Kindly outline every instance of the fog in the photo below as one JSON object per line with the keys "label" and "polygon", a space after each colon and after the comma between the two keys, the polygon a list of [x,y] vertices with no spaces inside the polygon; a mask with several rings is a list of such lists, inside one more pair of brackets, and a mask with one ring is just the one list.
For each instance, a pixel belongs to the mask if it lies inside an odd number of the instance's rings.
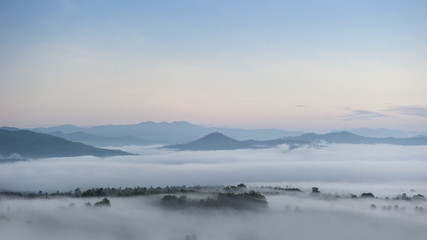
{"label": "fog", "polygon": [[[285,195],[267,196],[269,207],[266,212],[239,211],[228,209],[211,210],[205,209],[187,209],[177,210],[165,209],[156,204],[161,196],[124,198],[111,198],[112,207],[90,207],[84,206],[85,201],[93,203],[100,200],[95,198],[68,198],[25,200],[0,199],[0,215],[8,217],[0,221],[0,230],[2,238],[11,240],[42,239],[141,239],[178,240],[193,239],[204,240],[225,239],[261,239],[384,239],[423,239],[427,231],[427,212],[414,211],[415,207],[420,206],[427,207],[426,202],[400,201],[388,201],[380,199],[320,199],[302,195]],[[398,209],[385,210],[380,207],[390,205],[398,205]],[[377,209],[371,209],[370,204],[378,205]]]}
{"label": "fog", "polygon": [[323,187],[343,182],[349,186],[353,183],[363,184],[367,187],[377,184],[401,184],[409,187],[417,185],[425,186],[427,182],[427,148],[423,146],[365,145],[356,145],[337,144],[320,146],[308,146],[290,150],[287,145],[269,149],[221,151],[177,151],[157,148],[160,146],[135,146],[120,148],[124,150],[140,154],[136,156],[128,156],[105,158],[88,157],[56,158],[33,160],[28,162],[6,163],[0,165],[0,190],[21,191],[69,191],[79,187],[83,189],[94,187],[132,187],[139,186],[146,187],[186,185],[225,185],[241,183],[290,184],[308,182],[307,186],[324,182]]}
{"label": "fog", "polygon": [[[11,240],[42,239],[107,239],[211,240],[294,239],[423,239],[427,233],[427,212],[418,208],[427,209],[427,201],[385,200],[406,192],[409,196],[420,194],[427,196],[427,148],[423,146],[357,145],[334,144],[319,146],[307,146],[291,150],[285,145],[269,149],[222,151],[179,151],[160,149],[156,146],[131,146],[120,149],[140,154],[135,156],[104,158],[87,157],[55,158],[0,164],[0,190],[39,192],[71,191],[78,187],[85,189],[95,187],[149,187],[179,185],[228,185],[242,182],[265,195],[268,202],[268,209],[264,211],[240,211],[229,209],[203,209],[199,208],[167,209],[159,204],[163,195],[121,198],[110,197],[112,207],[86,207],[85,202],[93,204],[103,198],[78,198],[18,199],[0,198],[0,230],[2,238]],[[302,193],[277,192],[273,194],[266,186],[295,187],[302,189]],[[364,192],[372,192],[377,198],[367,199],[350,199],[350,194],[359,195]],[[313,186],[320,187],[321,197],[315,197],[309,194]],[[201,197],[194,194],[187,197]]]}

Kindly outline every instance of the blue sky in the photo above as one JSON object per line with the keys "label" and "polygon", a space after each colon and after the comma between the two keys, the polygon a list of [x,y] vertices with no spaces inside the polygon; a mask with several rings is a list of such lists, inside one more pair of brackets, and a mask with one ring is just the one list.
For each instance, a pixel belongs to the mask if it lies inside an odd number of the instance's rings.
{"label": "blue sky", "polygon": [[427,2],[423,1],[74,1],[0,1],[0,125],[18,126],[51,125],[70,123],[78,125],[123,124],[144,121],[167,121],[184,120],[198,124],[252,128],[267,127],[308,130],[326,130],[362,127],[385,127],[424,131],[427,126],[427,69]]}

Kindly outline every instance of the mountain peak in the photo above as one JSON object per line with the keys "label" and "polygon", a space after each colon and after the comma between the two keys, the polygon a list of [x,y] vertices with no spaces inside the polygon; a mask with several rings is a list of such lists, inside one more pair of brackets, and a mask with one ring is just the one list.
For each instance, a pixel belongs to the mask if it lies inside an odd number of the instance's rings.
{"label": "mountain peak", "polygon": [[220,142],[227,141],[232,141],[234,142],[238,140],[236,140],[231,138],[219,132],[213,132],[209,134],[195,141],[195,142],[204,141],[222,141]]}
{"label": "mountain peak", "polygon": [[192,142],[186,144],[182,144],[167,146],[168,148],[172,148],[186,150],[219,150],[234,149],[238,149],[241,144],[241,142],[237,140],[233,139],[218,132],[214,132]]}
{"label": "mountain peak", "polygon": [[204,137],[225,137],[230,138],[225,135],[219,132],[213,132],[211,133],[210,133]]}
{"label": "mountain peak", "polygon": [[346,131],[339,131],[335,132],[332,132],[324,135],[328,135],[341,136],[357,136],[361,137],[360,136],[350,132]]}

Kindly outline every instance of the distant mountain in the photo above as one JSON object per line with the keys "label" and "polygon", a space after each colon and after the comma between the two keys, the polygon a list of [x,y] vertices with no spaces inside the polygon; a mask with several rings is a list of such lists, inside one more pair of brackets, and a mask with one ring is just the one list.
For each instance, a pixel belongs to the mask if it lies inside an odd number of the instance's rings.
{"label": "distant mountain", "polygon": [[323,141],[330,143],[349,143],[354,144],[369,143],[367,144],[377,143],[368,138],[364,137],[347,132],[331,132],[333,133],[321,134],[308,133],[300,136],[294,137],[288,137],[288,139],[298,140],[310,142]]}
{"label": "distant mountain", "polygon": [[299,144],[304,144],[308,142],[296,140],[279,139],[275,140],[263,141],[250,140],[242,141],[236,140],[217,132],[214,133],[211,133],[206,136],[194,141],[190,142],[186,144],[181,144],[165,146],[164,148],[169,148],[183,150],[233,150],[237,149],[260,148],[264,148],[271,147],[282,144],[287,143],[292,145]]}
{"label": "distant mountain", "polygon": [[0,129],[0,155],[6,158],[10,158],[7,156],[18,155],[24,158],[37,158],[60,157],[68,157],[88,155],[100,157],[104,157],[124,155],[132,155],[132,154],[119,150],[111,150],[98,148],[80,143],[69,141],[65,139],[45,134],[41,134],[26,130],[11,131]]}
{"label": "distant mountain", "polygon": [[299,131],[287,131],[279,129],[272,128],[266,129],[255,129],[249,130],[251,129],[228,128],[205,128],[209,132],[219,132],[238,140],[245,140],[250,139],[262,141],[287,137],[290,136],[299,136],[305,132]]}
{"label": "distant mountain", "polygon": [[427,137],[423,136],[414,137],[410,138],[394,138],[390,137],[386,138],[380,138],[364,137],[348,132],[334,132],[326,134],[315,134],[311,133],[302,135],[297,137],[288,137],[285,139],[295,140],[306,141],[310,142],[323,141],[330,143],[337,143],[360,144],[382,144],[405,145],[427,145]]}
{"label": "distant mountain", "polygon": [[82,131],[84,132],[84,128],[77,127],[73,125],[69,124],[67,124],[63,125],[50,127],[46,127],[34,128],[30,130],[36,132],[41,133],[45,133],[47,134],[53,132],[61,132],[65,134]]}
{"label": "distant mountain", "polygon": [[422,135],[422,133],[416,132],[409,132],[400,130],[383,128],[374,128],[376,129],[370,128],[358,128],[356,129],[347,130],[347,131],[354,134],[366,137],[381,138],[393,137],[396,138],[405,138],[417,136]]}
{"label": "distant mountain", "polygon": [[22,130],[14,127],[10,127],[4,126],[2,127],[0,127],[0,129],[5,130],[11,131],[15,131]]}
{"label": "distant mountain", "polygon": [[168,148],[172,148],[184,150],[229,150],[249,147],[246,142],[242,142],[231,138],[224,135],[216,132],[217,133],[212,133],[195,141],[185,144],[181,144],[168,146]]}
{"label": "distant mountain", "polygon": [[[138,124],[126,125],[107,125],[84,128],[76,127],[72,125],[65,125],[47,128],[39,128],[31,129],[37,132],[50,134],[54,132],[60,132],[65,134],[64,138],[72,139],[72,136],[65,136],[77,132],[95,135],[100,137],[115,138],[120,138],[132,136],[148,144],[153,144],[157,143],[168,144],[184,143],[196,139],[200,138],[212,132],[221,132],[229,136],[238,140],[254,139],[255,140],[264,140],[280,138],[291,136],[298,136],[304,132],[292,131],[287,131],[276,129],[259,129],[253,130],[229,128],[217,128],[205,127],[188,123],[188,122],[181,121],[179,122],[170,122],[172,123],[162,122],[158,123],[152,122],[143,122]],[[89,136],[85,137],[82,136],[78,138],[80,142],[91,142],[93,137]]]}
{"label": "distant mountain", "polygon": [[128,135],[132,136],[148,141],[156,143],[177,143],[186,142],[199,137],[203,136],[203,127],[195,125],[185,122],[175,122],[171,123],[163,122],[159,123],[149,122],[142,122],[142,123],[131,125],[112,125],[98,126],[92,127],[84,131],[101,136],[110,137],[120,137],[124,135]]}
{"label": "distant mountain", "polygon": [[228,150],[254,148],[264,148],[273,147],[282,144],[289,144],[293,148],[303,144],[310,144],[320,142],[343,144],[388,144],[409,146],[412,145],[427,145],[427,137],[422,136],[409,138],[372,138],[364,137],[347,132],[332,132],[334,133],[322,134],[312,134],[314,133],[305,134],[295,137],[289,137],[264,141],[257,141],[253,140],[239,141],[226,136],[220,133],[212,133],[204,137],[186,144],[181,144],[165,146],[165,148],[169,148],[183,150]]}
{"label": "distant mountain", "polygon": [[77,132],[65,134],[61,132],[53,132],[48,134],[51,135],[56,136],[75,142],[79,142],[90,145],[98,147],[114,146],[121,147],[119,146],[139,145],[143,145],[150,144],[153,142],[146,141],[132,136],[114,137],[107,137],[99,136],[92,134],[81,132]]}
{"label": "distant mountain", "polygon": [[[266,141],[272,139],[280,139],[290,137],[289,139],[297,139],[314,137],[318,138],[322,137],[329,138],[334,136],[314,134],[302,137],[303,132],[297,131],[288,131],[277,129],[257,129],[251,130],[245,129],[229,128],[206,127],[193,124],[183,121],[169,123],[165,122],[156,123],[150,121],[137,124],[125,125],[109,125],[97,126],[86,128],[77,127],[70,124],[46,128],[36,128],[32,130],[37,132],[51,134],[65,138],[69,140],[81,142],[97,146],[116,146],[133,145],[156,144],[178,144],[187,143],[195,139],[199,139],[213,132],[219,132],[239,141],[250,139],[257,141]],[[360,137],[375,138],[386,138],[390,137],[399,138],[405,138],[420,135],[420,133],[402,131],[383,128],[374,129],[364,128],[359,128],[347,131]],[[376,142],[379,140],[369,139],[354,139],[351,141],[363,143]],[[400,142],[395,140],[387,140],[392,142]],[[416,142],[419,140],[412,140]]]}

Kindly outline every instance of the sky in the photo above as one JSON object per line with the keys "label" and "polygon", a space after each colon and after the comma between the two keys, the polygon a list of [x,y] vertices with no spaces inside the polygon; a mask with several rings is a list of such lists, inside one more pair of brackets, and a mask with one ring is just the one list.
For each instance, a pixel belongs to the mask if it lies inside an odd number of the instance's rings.
{"label": "sky", "polygon": [[424,132],[427,128],[427,2],[411,0],[363,1],[208,1],[96,1],[48,0],[44,1],[0,0],[0,126],[28,127],[57,125],[69,123],[80,126],[89,126],[107,124],[130,124],[146,121],[186,121],[200,125],[254,128],[279,128],[291,130],[320,131],[366,127],[376,128],[381,127]]}

